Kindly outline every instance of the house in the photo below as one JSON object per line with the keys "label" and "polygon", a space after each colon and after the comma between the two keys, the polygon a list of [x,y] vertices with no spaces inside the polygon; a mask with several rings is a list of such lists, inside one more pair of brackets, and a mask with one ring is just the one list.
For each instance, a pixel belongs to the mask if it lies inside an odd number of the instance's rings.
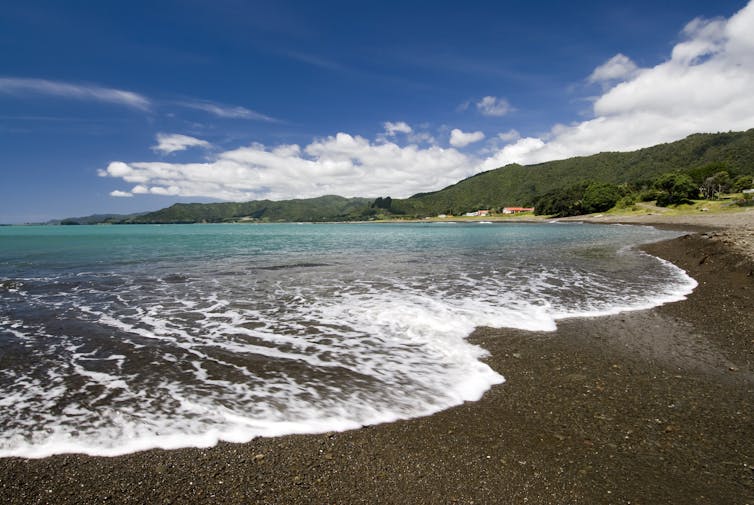
{"label": "house", "polygon": [[477,210],[479,211],[465,213],[465,216],[470,217],[478,217],[489,216],[490,214],[490,210]]}
{"label": "house", "polygon": [[530,207],[505,207],[503,210],[503,214],[515,214],[525,212],[529,212],[534,211],[534,208]]}

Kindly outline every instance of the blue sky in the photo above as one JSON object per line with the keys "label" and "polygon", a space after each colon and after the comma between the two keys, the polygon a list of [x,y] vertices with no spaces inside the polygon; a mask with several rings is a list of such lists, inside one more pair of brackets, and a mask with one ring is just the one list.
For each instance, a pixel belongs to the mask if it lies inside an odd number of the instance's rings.
{"label": "blue sky", "polygon": [[478,172],[513,162],[530,163],[609,150],[627,150],[677,139],[697,131],[743,130],[754,126],[754,6],[741,1],[595,2],[264,2],[221,1],[141,2],[49,2],[3,1],[0,24],[0,222],[15,223],[108,212],[124,213],[162,208],[175,202],[296,198],[328,194],[405,197],[416,192],[437,189]]}

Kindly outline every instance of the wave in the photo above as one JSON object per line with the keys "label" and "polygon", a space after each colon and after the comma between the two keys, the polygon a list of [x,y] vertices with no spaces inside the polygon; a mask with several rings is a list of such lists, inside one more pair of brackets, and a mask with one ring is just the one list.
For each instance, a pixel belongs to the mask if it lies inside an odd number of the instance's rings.
{"label": "wave", "polygon": [[685,298],[697,284],[684,271],[665,261],[633,250],[620,249],[618,257],[593,248],[586,252],[574,248],[562,262],[556,254],[548,262],[523,256],[502,263],[498,249],[446,260],[442,250],[430,261],[423,250],[399,259],[389,253],[372,260],[362,254],[322,257],[327,261],[284,261],[269,267],[240,260],[214,265],[183,265],[180,272],[75,274],[76,288],[68,289],[70,279],[50,277],[24,278],[24,289],[7,293],[5,317],[0,318],[0,343],[10,365],[0,373],[2,420],[0,455],[36,458],[63,453],[115,456],[152,448],[207,447],[221,441],[244,442],[260,436],[336,431],[428,415],[478,398],[505,378],[482,361],[488,352],[465,339],[479,326],[553,332],[559,320],[571,317],[590,317],[644,309]]}

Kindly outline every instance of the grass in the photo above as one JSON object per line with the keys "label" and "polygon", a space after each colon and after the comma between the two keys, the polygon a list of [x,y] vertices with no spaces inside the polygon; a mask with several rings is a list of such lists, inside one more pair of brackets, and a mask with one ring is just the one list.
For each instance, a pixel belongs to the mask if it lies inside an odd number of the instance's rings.
{"label": "grass", "polygon": [[653,202],[638,202],[632,206],[624,208],[614,208],[609,211],[600,214],[600,215],[621,216],[654,215],[679,216],[703,213],[733,213],[742,211],[745,208],[734,205],[734,202],[741,199],[742,194],[734,194],[732,195],[725,195],[717,200],[694,200],[689,204],[684,204],[665,207],[659,207]]}

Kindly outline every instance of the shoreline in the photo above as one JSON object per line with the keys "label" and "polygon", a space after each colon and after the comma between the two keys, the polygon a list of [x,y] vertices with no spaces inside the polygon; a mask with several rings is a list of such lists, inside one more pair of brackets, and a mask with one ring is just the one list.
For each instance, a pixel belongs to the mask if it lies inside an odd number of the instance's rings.
{"label": "shoreline", "polygon": [[631,223],[696,231],[700,233],[643,246],[644,250],[684,269],[700,283],[688,299],[647,310],[594,318],[560,320],[556,332],[530,332],[506,329],[478,328],[468,339],[490,351],[486,363],[507,377],[505,384],[491,388],[479,402],[469,402],[427,417],[367,427],[345,432],[256,439],[246,444],[223,443],[208,449],[151,450],[112,458],[65,455],[36,460],[0,458],[0,503],[19,503],[502,503],[754,503],[754,252],[750,212],[743,227],[736,220],[696,223],[671,221]]}

